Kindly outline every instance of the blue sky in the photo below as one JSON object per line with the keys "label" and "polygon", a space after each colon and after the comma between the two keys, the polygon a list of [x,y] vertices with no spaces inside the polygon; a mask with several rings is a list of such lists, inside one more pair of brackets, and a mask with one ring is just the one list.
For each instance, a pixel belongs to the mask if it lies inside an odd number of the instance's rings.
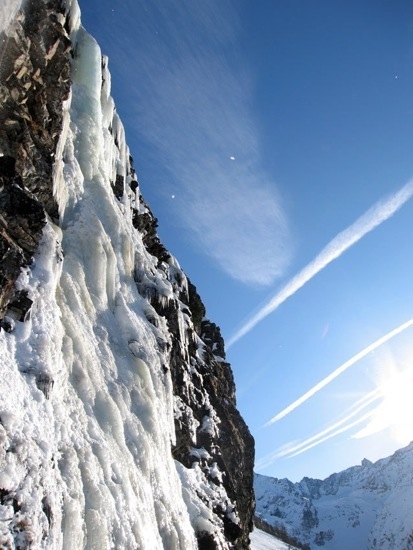
{"label": "blue sky", "polygon": [[144,195],[159,220],[159,234],[198,289],[206,305],[208,316],[222,328],[237,386],[238,405],[256,439],[257,472],[299,481],[303,476],[322,477],[368,458],[375,461],[413,440],[413,413],[410,396],[413,391],[413,290],[413,260],[411,250],[413,214],[412,186],[408,183],[413,176],[413,5],[407,0],[330,1],[326,0],[193,1],[129,0],[118,3],[101,0],[81,1],[83,24],[98,41],[109,60],[114,96]]}

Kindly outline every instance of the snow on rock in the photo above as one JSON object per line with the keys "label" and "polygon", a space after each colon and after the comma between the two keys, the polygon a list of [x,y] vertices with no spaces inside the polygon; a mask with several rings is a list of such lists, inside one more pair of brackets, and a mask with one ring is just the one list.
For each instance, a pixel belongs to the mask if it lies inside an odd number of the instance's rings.
{"label": "snow on rock", "polygon": [[22,0],[3,0],[0,12],[0,33],[7,29],[12,21],[13,21],[17,13],[21,6]]}
{"label": "snow on rock", "polygon": [[286,479],[277,479],[255,474],[255,489],[257,504],[257,516],[273,526],[285,528],[289,534],[314,549],[321,547],[327,550],[346,550],[351,547],[361,550],[386,550],[409,548],[413,541],[413,443],[388,458],[382,459],[373,464],[367,460],[363,460],[362,464],[330,476],[324,480],[305,478],[299,483],[293,483]]}
{"label": "snow on rock", "polygon": [[[193,285],[157,238],[155,218],[141,196],[121,123],[110,94],[108,63],[95,40],[82,28],[77,0],[47,3],[37,0],[22,4],[8,0],[1,22],[9,34],[0,49],[6,55],[9,86],[1,84],[2,104],[8,122],[0,131],[0,200],[4,216],[0,220],[0,351],[2,359],[0,383],[0,548],[96,549],[125,548],[187,550],[198,548],[247,548],[254,503],[252,488],[253,441],[235,406],[235,389],[218,328],[205,319],[205,309]],[[35,46],[37,55],[24,82],[19,56],[29,59]],[[45,87],[45,67],[56,80]],[[16,145],[15,130],[21,127],[24,139]],[[37,42],[26,35],[28,27],[36,35]],[[44,116],[43,133],[36,130]]]}

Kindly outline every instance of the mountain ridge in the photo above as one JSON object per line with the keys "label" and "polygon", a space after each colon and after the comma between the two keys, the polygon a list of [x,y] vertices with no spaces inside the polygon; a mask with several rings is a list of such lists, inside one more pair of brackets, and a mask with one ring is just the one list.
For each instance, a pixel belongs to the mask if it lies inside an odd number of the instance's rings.
{"label": "mountain ridge", "polygon": [[322,547],[328,550],[341,550],[349,547],[370,550],[377,548],[389,550],[393,548],[407,550],[413,546],[413,502],[412,495],[413,442],[406,447],[397,451],[392,455],[374,462],[364,459],[361,465],[351,467],[341,472],[333,474],[322,480],[305,477],[299,482],[294,483],[285,478],[278,479],[256,474],[254,483],[257,505],[257,515],[270,524],[284,527],[290,534],[313,549]]}

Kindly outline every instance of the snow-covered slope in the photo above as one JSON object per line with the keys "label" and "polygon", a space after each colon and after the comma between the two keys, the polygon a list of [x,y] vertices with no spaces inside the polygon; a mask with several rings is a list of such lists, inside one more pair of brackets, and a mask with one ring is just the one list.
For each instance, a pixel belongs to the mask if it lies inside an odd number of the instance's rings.
{"label": "snow-covered slope", "polygon": [[265,532],[255,528],[251,535],[251,550],[295,550],[295,548],[288,544],[283,542],[269,534]]}
{"label": "snow-covered slope", "polygon": [[286,479],[276,479],[256,474],[255,485],[257,505],[257,515],[272,525],[284,526],[290,534],[314,549],[320,547],[326,550],[346,550],[350,549],[365,550],[407,550],[413,547],[413,443],[388,458],[382,459],[375,463],[365,460],[360,465],[330,476],[324,480],[305,478],[300,483],[293,483]]}
{"label": "snow-covered slope", "polygon": [[28,0],[22,3],[8,0],[0,34],[0,115],[2,122],[0,135],[0,548],[143,549],[247,548],[254,502],[252,488],[253,441],[235,406],[235,389],[218,327],[206,319],[203,303],[177,262],[163,247],[156,234],[156,221],[140,193],[122,127],[110,95],[110,75],[97,43],[81,26],[77,0]]}

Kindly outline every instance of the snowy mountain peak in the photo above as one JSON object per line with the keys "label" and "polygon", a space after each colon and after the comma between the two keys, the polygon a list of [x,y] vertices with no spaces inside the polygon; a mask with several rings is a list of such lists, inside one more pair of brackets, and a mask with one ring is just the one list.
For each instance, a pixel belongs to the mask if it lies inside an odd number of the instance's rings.
{"label": "snowy mountain peak", "polygon": [[252,469],[254,456],[253,439],[236,408],[234,382],[218,326],[205,319],[205,308],[196,290],[156,235],[157,222],[141,194],[122,126],[111,97],[108,63],[95,40],[82,28],[77,0],[7,0],[0,28],[0,119],[4,122],[0,129],[0,351],[2,359],[0,390],[0,548],[84,548],[100,550],[112,548],[170,549],[213,548],[248,548],[254,506]]}
{"label": "snowy mountain peak", "polygon": [[408,549],[413,542],[413,443],[397,451],[391,456],[373,463],[365,458],[361,464],[330,476],[324,480],[305,478],[298,483],[293,483],[285,479],[277,479],[255,474],[255,488],[257,504],[257,515],[271,525],[282,526],[293,536],[314,549],[321,546],[327,550],[344,550],[350,548],[371,550],[376,548],[381,550]]}

